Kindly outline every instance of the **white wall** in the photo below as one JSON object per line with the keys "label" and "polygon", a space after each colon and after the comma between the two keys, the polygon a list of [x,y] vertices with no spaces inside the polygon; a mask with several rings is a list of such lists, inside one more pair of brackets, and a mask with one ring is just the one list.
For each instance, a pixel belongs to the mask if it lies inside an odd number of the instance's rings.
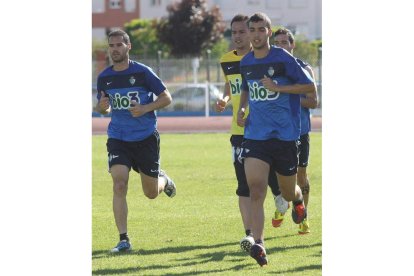
{"label": "white wall", "polygon": [[[220,7],[223,17],[229,27],[230,21],[236,13],[242,13],[250,16],[256,12],[265,12],[270,18],[273,25],[296,26],[298,31],[303,33],[307,38],[312,39],[321,38],[322,34],[322,10],[322,0],[231,0],[207,0],[209,8],[216,4]],[[141,1],[140,14],[141,18],[149,19],[167,16],[166,6],[174,1],[172,0],[160,0],[161,5],[151,6],[152,0]]]}

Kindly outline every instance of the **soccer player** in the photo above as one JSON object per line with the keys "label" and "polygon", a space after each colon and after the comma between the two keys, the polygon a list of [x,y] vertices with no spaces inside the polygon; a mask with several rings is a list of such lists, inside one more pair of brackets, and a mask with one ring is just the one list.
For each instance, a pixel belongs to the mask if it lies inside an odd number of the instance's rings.
{"label": "soccer player", "polygon": [[[235,49],[223,55],[220,60],[221,66],[226,80],[223,98],[217,101],[216,106],[216,110],[220,112],[224,111],[229,100],[232,99],[233,109],[233,115],[230,140],[232,147],[232,158],[238,185],[236,192],[239,198],[239,207],[246,236],[240,242],[241,249],[249,253],[251,247],[254,243],[251,230],[250,206],[249,189],[247,183],[243,164],[238,161],[238,157],[243,139],[244,127],[237,126],[237,108],[239,104],[241,79],[240,70],[240,61],[244,55],[251,51],[251,45],[248,36],[247,20],[249,16],[238,14],[232,18],[231,25],[232,41],[235,46]],[[276,203],[288,204],[282,197],[279,190],[276,177],[274,173],[270,171],[268,182],[274,196]],[[276,213],[280,214],[283,219],[283,213],[279,211],[278,205],[276,205]],[[274,227],[279,221],[272,220]]]}
{"label": "soccer player", "polygon": [[[129,36],[123,30],[116,30],[109,33],[108,38],[109,53],[113,62],[112,66],[107,67],[98,77],[98,100],[97,109],[102,115],[111,112],[111,120],[107,130],[108,136],[107,144],[109,170],[113,181],[113,211],[116,225],[120,235],[120,241],[110,252],[114,253],[131,250],[132,246],[127,233],[127,219],[128,211],[126,198],[128,187],[129,172],[131,168],[140,174],[143,191],[146,197],[153,199],[157,197],[159,193],[163,191],[170,197],[176,196],[176,187],[174,183],[160,167],[160,137],[156,128],[157,122],[154,110],[164,107],[170,104],[172,100],[170,93],[164,84],[148,66],[129,59],[129,52],[131,45]],[[153,95],[157,96],[155,101]]]}
{"label": "soccer player", "polygon": [[[241,80],[239,64],[242,57],[252,49],[248,37],[248,33],[247,24],[248,16],[239,14],[231,20],[232,40],[236,49],[225,54],[220,61],[222,68],[226,78],[224,97],[217,102],[216,111],[222,112],[231,98],[234,107],[238,107],[240,96],[240,90]],[[244,128],[237,125],[237,114],[234,108],[231,131],[232,135],[230,139],[232,146],[232,150],[233,162],[238,183],[238,187],[236,193],[239,197],[239,207],[246,233],[246,237],[242,239],[240,243],[243,250],[249,252],[251,246],[254,242],[251,231],[251,226],[249,208],[250,203],[249,194],[249,189],[246,180],[243,164],[237,160],[243,138]],[[276,194],[280,199],[275,202],[284,201],[280,204],[286,203],[281,196],[278,188],[277,181],[274,173],[269,173],[269,184],[276,199]],[[272,221],[273,226],[278,222]]]}
{"label": "soccer player", "polygon": [[[310,109],[316,108],[318,104],[317,94],[307,93],[309,94],[301,95],[300,99],[301,107],[301,132],[298,146],[299,160],[297,172],[297,183],[301,189],[304,200],[304,205],[308,208],[310,185],[307,173],[307,169],[309,157],[310,143],[309,133],[311,128],[310,113]],[[274,44],[286,50],[293,55],[293,50],[296,46],[294,37],[291,31],[285,28],[280,28],[274,32]],[[298,234],[306,234],[310,232],[308,220],[306,217],[303,222],[299,224]],[[315,79],[313,70],[309,64],[297,58],[296,57],[297,62],[308,72],[313,79]]]}
{"label": "soccer player", "polygon": [[[262,266],[267,264],[267,258],[264,243],[264,214],[263,203],[266,196],[267,186],[267,176],[272,165],[275,171],[283,198],[293,203],[292,214],[293,221],[297,224],[301,223],[307,215],[301,190],[296,183],[296,175],[298,162],[297,151],[297,141],[300,135],[300,94],[316,93],[315,83],[305,72],[293,56],[283,49],[270,45],[269,39],[272,35],[271,22],[268,16],[263,13],[256,13],[248,19],[249,37],[253,51],[246,54],[240,62],[240,69],[242,80],[240,102],[237,121],[239,126],[245,126],[244,140],[240,157],[244,159],[244,164],[247,182],[250,190],[252,229],[255,242],[250,251],[250,255]],[[249,115],[245,119],[245,111],[248,103],[249,109]]]}

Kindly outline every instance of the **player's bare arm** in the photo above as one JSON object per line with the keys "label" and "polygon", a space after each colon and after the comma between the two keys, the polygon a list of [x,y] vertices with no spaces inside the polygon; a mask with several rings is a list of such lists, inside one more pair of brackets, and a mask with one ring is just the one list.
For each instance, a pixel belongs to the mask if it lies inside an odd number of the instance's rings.
{"label": "player's bare arm", "polygon": [[223,98],[218,100],[216,103],[216,111],[219,112],[223,112],[225,109],[227,104],[230,99],[230,86],[228,82],[225,83]]}
{"label": "player's bare arm", "polygon": [[[301,97],[301,106],[312,109],[316,108],[318,105],[318,101],[317,90],[316,93],[307,93],[305,94],[305,98]],[[310,66],[306,66],[305,69],[310,75],[313,78],[311,79],[315,79],[314,73],[311,67]]]}
{"label": "player's bare arm", "polygon": [[139,104],[135,101],[131,101],[132,106],[128,109],[131,113],[133,117],[138,117],[143,115],[148,112],[158,109],[162,108],[168,105],[172,102],[172,98],[170,92],[166,89],[160,94],[154,102],[144,105]]}
{"label": "player's bare arm", "polygon": [[237,124],[242,127],[246,126],[245,125],[245,111],[247,107],[248,101],[248,97],[247,99],[248,93],[248,92],[244,90],[242,90],[240,96],[240,104],[238,109],[237,118]]}
{"label": "player's bare arm", "polygon": [[99,101],[97,104],[96,108],[98,111],[100,113],[104,115],[108,114],[110,111],[109,97],[106,96],[105,92],[101,91],[101,96]]}
{"label": "player's bare arm", "polygon": [[301,106],[305,107],[306,108],[313,109],[317,107],[318,105],[318,100],[317,93],[306,93],[305,96],[305,98],[301,97]]}

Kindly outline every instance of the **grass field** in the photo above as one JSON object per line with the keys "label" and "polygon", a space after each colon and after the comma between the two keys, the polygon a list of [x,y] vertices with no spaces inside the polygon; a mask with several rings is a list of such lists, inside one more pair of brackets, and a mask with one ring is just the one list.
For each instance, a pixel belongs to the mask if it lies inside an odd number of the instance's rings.
{"label": "grass field", "polygon": [[92,241],[92,275],[99,275],[276,275],[322,275],[321,169],[321,133],[311,133],[311,155],[308,169],[311,183],[311,195],[308,209],[311,233],[303,236],[297,234],[297,226],[290,217],[291,207],[281,228],[273,228],[270,221],[274,211],[274,202],[269,188],[265,205],[265,241],[269,262],[268,266],[261,268],[256,261],[240,250],[239,240],[245,235],[239,212],[237,196],[235,195],[236,183],[230,152],[229,134],[161,134],[161,166],[174,180],[177,185],[177,196],[171,199],[162,193],[154,200],[149,200],[143,195],[138,173],[131,173],[129,184],[128,199],[129,216],[128,231],[134,249],[130,254],[112,255],[107,252],[117,243],[119,238],[112,213],[112,182],[107,170],[106,145],[106,136],[93,136],[93,140]]}

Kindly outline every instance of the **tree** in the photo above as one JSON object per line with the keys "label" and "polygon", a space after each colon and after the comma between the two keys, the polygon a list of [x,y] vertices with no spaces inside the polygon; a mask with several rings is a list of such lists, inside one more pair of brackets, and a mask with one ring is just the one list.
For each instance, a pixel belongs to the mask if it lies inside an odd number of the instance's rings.
{"label": "tree", "polygon": [[211,57],[214,58],[218,59],[223,55],[229,51],[229,46],[230,44],[228,40],[224,38],[221,38],[211,49]]}
{"label": "tree", "polygon": [[168,47],[160,42],[156,34],[157,20],[134,19],[129,22],[125,24],[125,30],[129,35],[131,40],[132,48],[130,52],[132,55],[136,55],[142,58],[152,58],[156,57],[159,50],[163,51],[167,51]]}
{"label": "tree", "polygon": [[302,37],[298,35],[296,40],[295,38],[295,42],[296,46],[294,50],[294,55],[302,59],[311,64],[311,66],[318,66],[319,50],[319,45],[321,45],[321,41],[320,40],[308,41]]}
{"label": "tree", "polygon": [[206,9],[207,5],[205,0],[183,0],[180,2],[174,2],[167,7],[168,17],[161,19],[157,27],[157,35],[160,41],[170,47],[170,54],[176,57],[199,57],[206,49],[211,49],[214,44],[222,38],[225,27],[219,7],[215,6],[209,11]]}
{"label": "tree", "polygon": [[[295,38],[295,49],[293,50],[293,54],[294,56],[303,60],[310,64],[312,66],[318,66],[319,50],[319,46],[320,48],[322,44],[322,40],[317,40],[309,41],[305,36],[300,34],[296,35],[294,31],[293,34]],[[279,25],[272,28],[273,33],[280,28],[284,28],[284,26]],[[274,37],[272,36],[270,40],[270,44],[274,44]]]}

